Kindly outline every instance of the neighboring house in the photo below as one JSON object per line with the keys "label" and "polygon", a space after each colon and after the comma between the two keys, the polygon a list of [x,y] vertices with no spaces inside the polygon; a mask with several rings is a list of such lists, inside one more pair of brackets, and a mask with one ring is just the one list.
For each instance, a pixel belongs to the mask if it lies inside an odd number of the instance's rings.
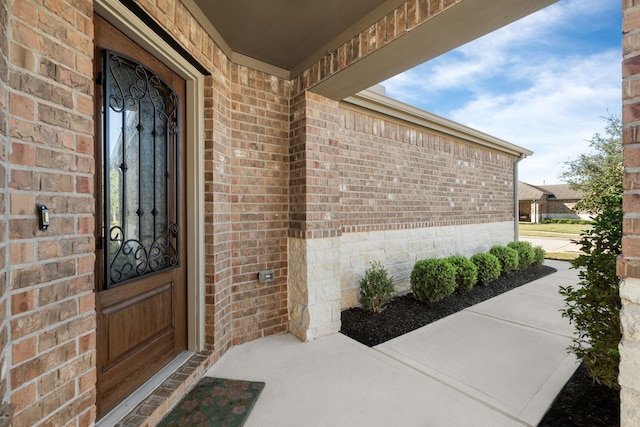
{"label": "neighboring house", "polygon": [[587,213],[575,211],[576,204],[579,202],[582,196],[580,191],[572,189],[569,184],[564,184],[537,186],[532,185],[519,181],[518,186],[519,214],[519,220],[525,222],[539,223],[547,219],[552,219],[556,218],[565,219],[589,220],[590,216]]}
{"label": "neighboring house", "polygon": [[[354,281],[372,259],[380,259],[405,279],[413,262],[424,257],[474,252],[514,239],[518,161],[532,152],[364,89],[550,4],[553,0],[508,1],[478,0],[340,0],[293,2],[289,8],[270,1],[173,0],[0,0],[0,336],[0,374],[1,418],[15,426],[90,425],[131,396],[153,374],[176,370],[179,378],[164,399],[145,408],[138,422],[152,424],[232,346],[269,335],[290,332],[304,341],[339,332],[341,310],[356,303]],[[50,209],[48,229],[41,226],[43,207]]]}

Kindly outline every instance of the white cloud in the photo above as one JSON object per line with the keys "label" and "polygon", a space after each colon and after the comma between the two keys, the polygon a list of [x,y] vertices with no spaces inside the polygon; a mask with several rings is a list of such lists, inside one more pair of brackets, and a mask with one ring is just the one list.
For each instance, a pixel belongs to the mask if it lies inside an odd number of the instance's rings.
{"label": "white cloud", "polygon": [[[564,162],[588,150],[588,140],[597,132],[602,133],[604,126],[602,116],[620,113],[621,54],[619,45],[597,48],[584,30],[611,24],[611,19],[618,19],[619,4],[600,0],[563,0],[502,29],[384,82],[388,95],[535,151],[535,155],[520,164],[521,178],[533,184],[556,183]],[[601,16],[612,18],[604,23]]]}
{"label": "white cloud", "polygon": [[451,112],[451,119],[537,152],[532,158],[523,162],[520,169],[522,178],[539,184],[543,180],[552,183],[558,182],[557,176],[562,170],[562,162],[576,157],[580,153],[588,151],[588,140],[597,132],[603,133],[604,123],[602,117],[608,114],[619,114],[621,108],[619,51],[609,51],[583,58],[569,58],[561,62],[554,60],[539,65],[539,69],[531,68],[538,75],[529,89],[498,96],[488,93],[483,93],[460,109]]}

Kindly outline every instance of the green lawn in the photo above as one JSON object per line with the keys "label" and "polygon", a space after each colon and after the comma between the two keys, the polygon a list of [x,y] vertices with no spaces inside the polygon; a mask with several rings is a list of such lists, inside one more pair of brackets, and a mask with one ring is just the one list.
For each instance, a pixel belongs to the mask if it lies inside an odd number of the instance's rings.
{"label": "green lawn", "polygon": [[554,223],[550,224],[540,224],[524,223],[520,222],[519,225],[520,236],[543,237],[551,237],[570,238],[574,239],[579,238],[580,233],[591,228],[591,225],[579,224],[558,224]]}
{"label": "green lawn", "polygon": [[548,259],[564,261],[571,261],[576,259],[580,254],[576,253],[560,252],[549,252],[545,253],[545,258]]}

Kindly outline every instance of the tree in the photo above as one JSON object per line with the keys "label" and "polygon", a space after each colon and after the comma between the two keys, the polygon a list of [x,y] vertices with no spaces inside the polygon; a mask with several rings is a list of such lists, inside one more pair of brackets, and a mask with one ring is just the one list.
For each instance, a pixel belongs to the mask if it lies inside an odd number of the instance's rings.
{"label": "tree", "polygon": [[585,364],[593,380],[612,388],[619,388],[618,379],[620,358],[618,348],[621,337],[620,317],[621,301],[619,295],[619,280],[616,274],[616,258],[621,252],[623,207],[622,129],[620,117],[608,116],[606,129],[607,138],[595,133],[590,145],[596,149],[596,153],[582,155],[577,159],[565,164],[570,168],[562,176],[575,187],[583,191],[583,197],[577,209],[587,210],[593,217],[593,228],[582,233],[579,242],[582,253],[571,265],[578,270],[579,286],[561,287],[560,293],[564,296],[566,305],[562,312],[576,328],[576,336],[570,349]]}
{"label": "tree", "polygon": [[582,191],[583,197],[576,209],[586,211],[594,216],[602,207],[597,203],[601,200],[599,196],[616,190],[617,186],[622,184],[622,127],[621,116],[611,114],[605,118],[605,136],[596,132],[589,142],[593,151],[589,153],[583,153],[576,159],[563,163],[568,169],[560,174],[559,178],[568,183],[574,188]]}

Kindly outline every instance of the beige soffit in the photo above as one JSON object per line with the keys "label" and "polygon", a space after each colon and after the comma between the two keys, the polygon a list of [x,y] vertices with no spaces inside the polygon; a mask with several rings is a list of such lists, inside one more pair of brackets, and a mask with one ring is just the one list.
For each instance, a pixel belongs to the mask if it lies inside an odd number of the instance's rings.
{"label": "beige soffit", "polygon": [[534,153],[529,150],[471,128],[385,96],[376,89],[367,89],[345,99],[342,105],[346,106],[350,105],[359,107],[370,112],[374,112],[401,120],[462,140],[483,146],[515,156],[530,156]]}
{"label": "beige soffit", "polygon": [[329,50],[342,44],[376,22],[406,0],[324,0],[320,1],[296,0],[182,0],[186,7],[220,47],[232,62],[270,73],[282,78],[290,78],[314,64]]}
{"label": "beige soffit", "polygon": [[[271,74],[284,79],[291,79],[306,70],[331,51],[349,41],[403,4],[404,0],[182,0],[187,8],[232,62]],[[314,91],[329,98],[339,100],[484,35],[553,3],[558,0],[457,0],[455,4],[394,40],[317,85]]]}

